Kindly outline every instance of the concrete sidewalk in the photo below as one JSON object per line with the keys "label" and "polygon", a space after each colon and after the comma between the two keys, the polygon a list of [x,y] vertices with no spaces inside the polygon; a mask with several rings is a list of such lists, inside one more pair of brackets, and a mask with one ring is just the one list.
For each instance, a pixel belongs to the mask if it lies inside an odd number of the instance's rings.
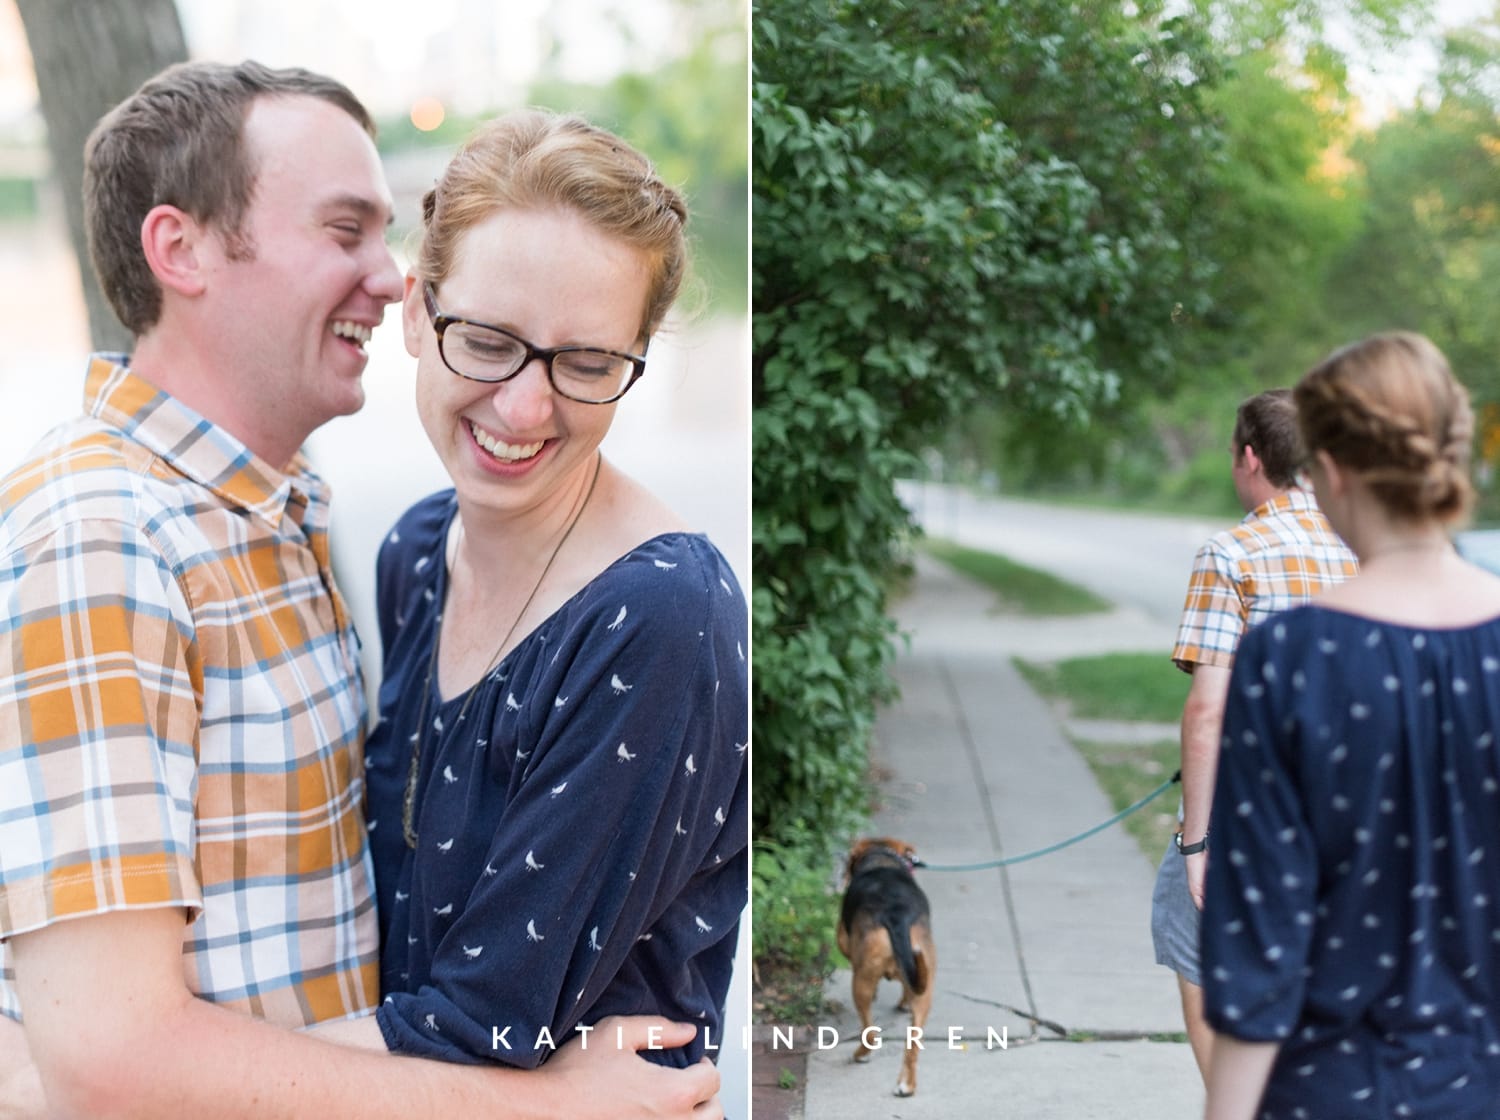
{"label": "concrete sidewalk", "polygon": [[[847,970],[835,973],[827,995],[838,1010],[827,1023],[841,1040],[829,1049],[808,1048],[800,1115],[812,1120],[1000,1116],[1042,1120],[1154,1120],[1201,1115],[1203,1093],[1187,1043],[1151,1042],[1148,1035],[1182,1031],[1174,979],[1154,962],[1148,924],[1154,867],[1124,830],[1116,826],[1061,852],[1009,867],[969,873],[917,872],[931,901],[938,956],[937,984],[916,1097],[893,1097],[907,1017],[894,1010],[899,988],[882,984],[875,1008],[888,1044],[862,1066],[850,1063],[859,1023],[850,1003]],[[1114,812],[1049,707],[1031,691],[1010,663],[1013,655],[1044,660],[1107,651],[1152,650],[1167,655],[1173,635],[1170,626],[1130,610],[1090,618],[1029,620],[991,614],[991,594],[923,556],[912,593],[899,607],[898,621],[913,641],[895,665],[902,696],[878,721],[872,755],[881,801],[870,831],[908,839],[931,864],[969,864],[1028,852],[1080,832]],[[1008,1049],[986,1046],[990,1034],[1008,1039]],[[1062,1042],[1056,1029],[1092,1040]]]}

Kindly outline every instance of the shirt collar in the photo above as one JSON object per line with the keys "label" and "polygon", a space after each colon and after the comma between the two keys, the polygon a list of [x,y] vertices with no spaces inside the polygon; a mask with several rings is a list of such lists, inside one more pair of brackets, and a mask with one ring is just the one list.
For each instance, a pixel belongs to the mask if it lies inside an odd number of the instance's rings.
{"label": "shirt collar", "polygon": [[256,514],[278,529],[295,489],[303,498],[316,523],[326,521],[327,488],[299,451],[285,472],[272,468],[248,449],[239,439],[128,370],[128,357],[120,354],[94,354],[90,360],[85,382],[84,405],[85,413],[117,428],[187,477],[199,483],[230,504]]}
{"label": "shirt collar", "polygon": [[1245,520],[1262,519],[1277,514],[1295,512],[1317,512],[1318,508],[1311,492],[1301,487],[1292,487],[1258,506],[1246,516]]}

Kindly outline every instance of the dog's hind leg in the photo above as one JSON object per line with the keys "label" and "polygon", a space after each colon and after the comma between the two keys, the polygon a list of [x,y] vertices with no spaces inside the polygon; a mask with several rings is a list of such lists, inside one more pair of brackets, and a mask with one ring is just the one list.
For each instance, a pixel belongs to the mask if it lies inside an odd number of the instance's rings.
{"label": "dog's hind leg", "polygon": [[919,1042],[931,1009],[933,994],[932,978],[935,970],[935,949],[929,939],[914,938],[914,954],[916,958],[916,969],[920,990],[913,990],[903,982],[904,1002],[909,1006],[912,1014],[911,1027],[906,1040],[901,1072],[894,1094],[904,1098],[914,1095],[917,1089],[917,1062],[921,1051]]}
{"label": "dog's hind leg", "polygon": [[854,1062],[867,1062],[872,1051],[866,1043],[873,1020],[871,1010],[877,988],[881,977],[879,973],[867,969],[855,973],[852,980],[852,993],[853,1001],[861,1023],[861,1037],[853,1057]]}

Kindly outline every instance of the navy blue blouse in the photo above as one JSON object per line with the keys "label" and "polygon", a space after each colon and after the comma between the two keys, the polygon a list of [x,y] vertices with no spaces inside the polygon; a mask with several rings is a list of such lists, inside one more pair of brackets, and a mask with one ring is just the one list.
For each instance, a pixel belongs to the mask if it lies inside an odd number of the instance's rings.
{"label": "navy blue blouse", "polygon": [[1495,741],[1500,719],[1500,620],[1458,629],[1406,627],[1310,605],[1277,616],[1249,633],[1238,651],[1230,686],[1213,811],[1203,941],[1206,1010],[1212,1027],[1241,1039],[1281,1043],[1260,1116],[1455,1120],[1500,1115],[1500,760]]}
{"label": "navy blue blouse", "polygon": [[[382,946],[380,1027],[390,1050],[461,1062],[496,1061],[533,1068],[575,1030],[611,1014],[655,1013],[702,1025],[694,1045],[646,1055],[666,1064],[687,1065],[722,1045],[723,1010],[748,883],[748,703],[745,600],[725,560],[703,536],[679,533],[656,536],[613,564],[523,640],[478,685],[462,716],[467,693],[442,702],[433,683],[423,730],[416,726],[446,588],[445,541],[457,504],[448,490],[409,509],[382,547],[378,563],[378,606],[384,657],[379,723],[367,743],[368,829],[375,863]],[[420,738],[415,848],[403,836],[402,807],[414,743]]]}

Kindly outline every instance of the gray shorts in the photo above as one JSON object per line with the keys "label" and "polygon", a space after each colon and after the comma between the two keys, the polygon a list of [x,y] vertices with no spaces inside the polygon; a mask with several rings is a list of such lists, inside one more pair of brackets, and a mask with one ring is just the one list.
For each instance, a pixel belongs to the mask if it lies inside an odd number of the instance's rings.
{"label": "gray shorts", "polygon": [[1176,850],[1175,843],[1169,843],[1156,877],[1152,900],[1151,930],[1157,963],[1170,968],[1190,983],[1201,986],[1199,944],[1202,913],[1195,907],[1188,891],[1185,870],[1185,860]]}

